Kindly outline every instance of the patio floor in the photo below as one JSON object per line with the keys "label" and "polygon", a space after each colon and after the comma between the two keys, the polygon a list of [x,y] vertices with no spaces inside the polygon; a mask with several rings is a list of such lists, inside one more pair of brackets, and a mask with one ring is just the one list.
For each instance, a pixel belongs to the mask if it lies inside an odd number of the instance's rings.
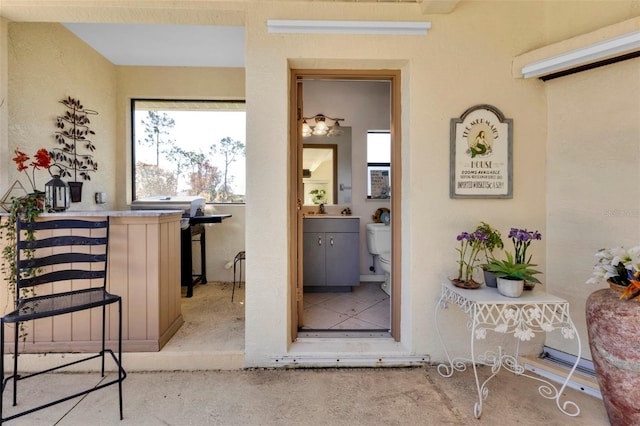
{"label": "patio floor", "polygon": [[[475,424],[498,425],[609,425],[602,401],[573,389],[566,390],[562,395],[578,404],[582,413],[576,417],[569,417],[561,413],[553,400],[547,400],[538,393],[538,382],[501,372],[490,382],[482,416],[479,420],[474,417],[474,403],[478,400],[471,371],[459,373],[448,379],[440,376],[434,367],[411,368],[396,368],[292,369],[131,373],[124,382],[124,421],[119,421],[117,390],[115,386],[91,394],[79,401],[72,401],[10,421],[12,425],[170,425],[292,425],[300,426],[341,425],[464,425]],[[50,396],[88,379],[86,374],[55,374],[36,386],[22,384],[19,403],[22,408],[33,397]],[[484,377],[489,373],[489,368],[481,368]],[[5,404],[10,403],[6,394]]]}
{"label": "patio floor", "polygon": [[[538,390],[541,383],[503,371],[490,381],[481,419],[474,418],[474,404],[478,401],[473,371],[456,372],[451,378],[441,377],[434,366],[406,368],[242,369],[244,346],[244,288],[236,292],[234,303],[230,303],[230,285],[216,283],[216,287],[196,287],[192,304],[182,307],[186,322],[173,339],[158,353],[124,353],[124,366],[130,373],[124,383],[124,421],[119,420],[116,386],[10,421],[11,425],[226,425],[330,426],[341,425],[462,425],[475,424],[498,425],[609,425],[602,401],[578,390],[566,389],[560,399],[574,401],[582,412],[576,417],[565,416],[558,408],[555,401],[543,398]],[[20,382],[18,408],[24,409],[31,399],[50,398],[75,386],[91,386],[98,383],[96,376],[83,373],[45,374],[41,382]],[[5,393],[5,415],[15,410],[9,403],[10,390]],[[491,373],[486,366],[479,369],[481,381]],[[225,365],[231,369],[210,369],[207,365]],[[213,321],[210,317],[212,312],[218,312]]]}

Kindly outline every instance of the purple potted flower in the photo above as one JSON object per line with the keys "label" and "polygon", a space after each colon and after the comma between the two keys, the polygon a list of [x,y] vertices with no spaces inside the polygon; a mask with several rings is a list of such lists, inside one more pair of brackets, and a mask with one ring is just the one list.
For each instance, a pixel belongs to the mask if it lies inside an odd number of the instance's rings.
{"label": "purple potted flower", "polygon": [[487,236],[481,232],[477,231],[470,233],[465,231],[459,234],[456,238],[461,244],[456,250],[459,254],[458,267],[458,277],[452,280],[453,284],[465,288],[477,288],[482,284],[473,280],[473,271],[478,266],[479,256],[487,240]]}

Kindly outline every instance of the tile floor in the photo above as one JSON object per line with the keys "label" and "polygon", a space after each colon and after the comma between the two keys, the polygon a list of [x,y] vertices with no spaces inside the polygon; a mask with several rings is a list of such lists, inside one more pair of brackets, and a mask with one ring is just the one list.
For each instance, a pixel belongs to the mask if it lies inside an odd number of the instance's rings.
{"label": "tile floor", "polygon": [[351,292],[339,293],[304,293],[304,302],[303,325],[300,330],[365,330],[388,331],[390,327],[390,297],[380,289],[380,283],[363,283],[359,286],[353,287]]}

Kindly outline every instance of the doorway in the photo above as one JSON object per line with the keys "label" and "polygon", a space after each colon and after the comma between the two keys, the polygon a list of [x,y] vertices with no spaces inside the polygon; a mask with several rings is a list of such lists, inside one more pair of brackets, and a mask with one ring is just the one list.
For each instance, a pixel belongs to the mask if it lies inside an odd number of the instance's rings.
{"label": "doorway", "polygon": [[[345,321],[342,326],[321,325],[319,329],[313,326],[314,332],[326,332],[320,335],[337,336],[346,328],[349,336],[364,337],[390,337],[400,341],[401,284],[400,271],[400,193],[401,181],[400,140],[400,72],[396,70],[355,71],[351,70],[291,70],[290,128],[291,190],[292,241],[296,242],[292,247],[291,331],[291,340],[310,335],[306,332],[310,319],[306,308],[332,294],[336,303],[340,303],[340,292],[355,293],[354,288],[365,297],[371,297],[366,293],[379,292],[373,297],[386,298],[387,319],[385,324],[374,320],[372,327],[360,327],[357,320],[341,316]],[[304,265],[305,243],[305,216],[308,222],[314,211],[324,211],[335,218],[347,211],[360,220],[357,239],[358,267],[354,286],[340,287],[340,282],[333,288],[305,288],[305,269]],[[342,150],[345,143],[351,143],[349,165],[347,177],[339,176],[334,181],[339,197],[338,203],[321,203],[322,207],[307,204],[309,197],[304,193],[305,181],[308,187],[309,169],[304,167],[303,147],[307,142],[308,127],[319,124],[318,115],[331,131],[343,129],[351,135],[349,142],[342,141],[337,144]],[[375,276],[368,271],[377,263],[367,250],[365,224],[372,221],[372,214],[381,208],[390,209],[394,218],[389,226],[391,237],[391,263],[390,282],[396,283],[386,295],[380,288],[381,282],[374,281],[385,276],[379,268]],[[391,137],[391,159],[393,178],[390,182],[391,196],[377,197],[368,193],[368,171],[366,153],[367,133],[385,130]],[[365,97],[359,98],[355,92],[364,90],[370,90]],[[382,121],[375,121],[376,115],[385,117]],[[331,240],[327,234],[327,252]],[[334,194],[329,201],[338,199]],[[382,302],[377,308],[384,309]],[[337,162],[342,161],[339,153]]]}

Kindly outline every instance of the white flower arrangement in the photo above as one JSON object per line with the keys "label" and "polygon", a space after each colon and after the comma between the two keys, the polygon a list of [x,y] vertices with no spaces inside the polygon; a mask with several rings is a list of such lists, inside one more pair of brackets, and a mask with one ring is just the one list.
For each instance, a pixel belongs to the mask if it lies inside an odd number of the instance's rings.
{"label": "white flower arrangement", "polygon": [[628,286],[634,278],[635,274],[640,271],[640,245],[627,249],[623,247],[616,247],[605,249],[600,249],[595,255],[598,261],[594,266],[591,279],[587,280],[587,284],[598,284],[609,281],[622,286]]}
{"label": "white flower arrangement", "polygon": [[616,247],[608,249],[601,249],[596,254],[598,261],[593,270],[592,276],[587,282],[588,284],[599,283],[606,281],[617,285],[624,288],[619,299],[627,300],[636,299],[640,302],[640,245],[628,249],[621,247]]}

